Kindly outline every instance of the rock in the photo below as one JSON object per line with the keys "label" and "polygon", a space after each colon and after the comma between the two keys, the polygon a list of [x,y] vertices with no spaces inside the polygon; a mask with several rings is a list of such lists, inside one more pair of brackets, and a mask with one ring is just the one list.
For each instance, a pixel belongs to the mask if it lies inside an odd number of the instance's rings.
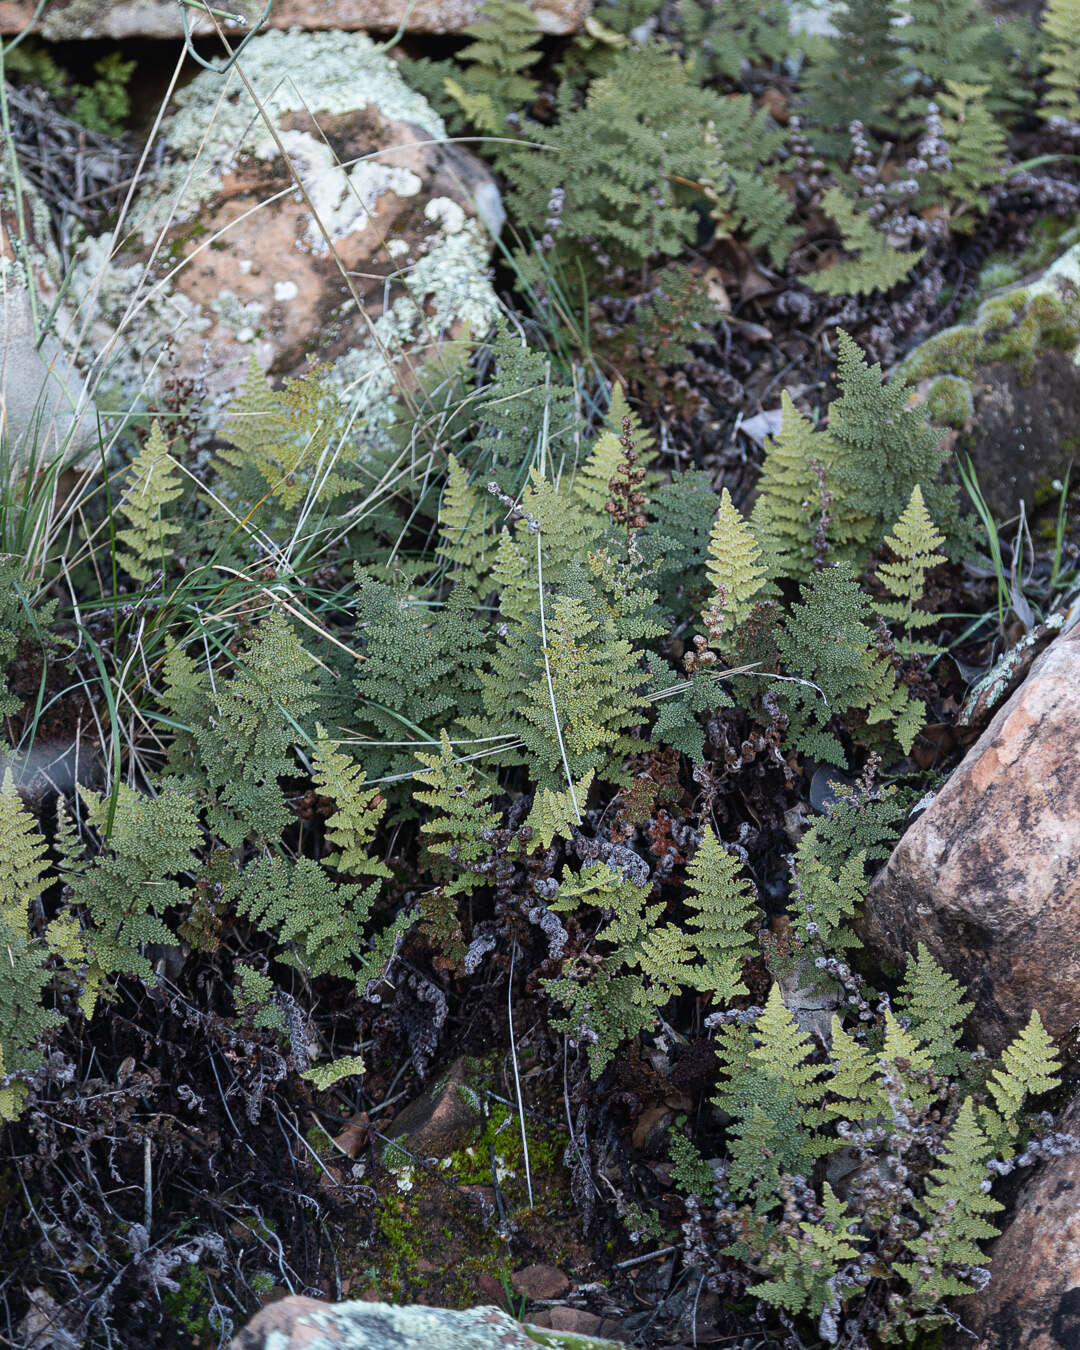
{"label": "rock", "polygon": [[[266,22],[275,29],[396,31],[404,19],[405,32],[455,33],[477,17],[482,5],[476,0],[389,0],[275,0]],[[36,30],[49,42],[95,39],[178,38],[183,32],[180,7],[172,0],[113,0],[108,5],[92,0],[50,0]],[[541,32],[566,35],[581,26],[591,6],[589,0],[530,0]],[[0,33],[16,33],[32,21],[38,0],[0,0]],[[260,19],[266,0],[229,0],[229,4],[216,7],[243,18],[244,24],[223,23],[224,31],[234,38]],[[211,20],[196,18],[192,11],[191,28],[196,35],[215,32]]]}
{"label": "rock", "polygon": [[[985,1289],[961,1301],[956,1308],[963,1324],[999,1350],[1073,1350],[1080,1342],[1080,1154],[1053,1158],[1040,1165],[1021,1190],[1006,1229],[989,1249],[990,1282]],[[1080,1097],[1075,1098],[1058,1128],[1080,1136]],[[955,1335],[954,1345],[973,1346],[969,1335]]]}
{"label": "rock", "polygon": [[464,1060],[459,1058],[444,1075],[398,1113],[385,1132],[389,1139],[401,1139],[413,1155],[420,1157],[447,1157],[470,1142],[480,1122],[475,1108],[460,1091],[467,1083]]}
{"label": "rock", "polygon": [[8,187],[0,192],[0,424],[14,462],[40,469],[59,458],[72,465],[98,447],[97,413],[86,383],[71,357],[52,332],[40,338],[40,331],[55,302],[62,268],[49,239],[48,212],[30,188],[22,192],[21,211],[17,212],[12,192]]}
{"label": "rock", "polygon": [[564,1272],[553,1266],[542,1264],[535,1264],[523,1268],[512,1275],[511,1282],[513,1289],[520,1295],[533,1300],[548,1300],[561,1298],[569,1291],[570,1283]]}
{"label": "rock", "polygon": [[382,1303],[360,1302],[329,1304],[308,1298],[291,1297],[261,1310],[231,1342],[231,1350],[364,1350],[502,1350],[535,1350],[535,1344],[508,1314],[493,1306],[458,1311],[420,1306],[400,1307]]}
{"label": "rock", "polygon": [[872,885],[858,931],[871,953],[901,963],[923,941],[938,961],[965,984],[976,1005],[966,1026],[989,1052],[999,1053],[1037,1008],[1047,1030],[1060,1043],[1074,1031],[1080,1012],[1080,757],[1080,625],[1054,640],[1034,664],[1022,687],[1004,704],[935,799],[908,829]]}
{"label": "rock", "polygon": [[502,205],[493,178],[480,161],[446,139],[445,126],[426,101],[405,86],[395,63],[363,33],[269,33],[253,40],[244,53],[243,71],[268,115],[269,126],[239,78],[203,71],[179,95],[162,128],[168,151],[164,167],[144,185],[133,203],[122,250],[110,255],[111,237],[86,241],[73,270],[72,297],[97,308],[92,343],[111,355],[104,383],[118,387],[125,401],[156,397],[164,368],[175,378],[195,378],[219,404],[241,385],[252,359],[274,376],[298,372],[310,357],[326,363],[357,417],[388,418],[396,374],[407,376],[419,347],[427,359],[465,327],[479,336],[490,325],[497,307],[488,272],[492,238],[502,226]]}
{"label": "rock", "polygon": [[1063,431],[1080,421],[1080,370],[1073,359],[1080,343],[1080,299],[1074,286],[1080,274],[1080,245],[1074,245],[1031,285],[1017,286],[982,302],[974,321],[945,330],[914,349],[900,366],[902,373],[917,384],[917,397],[927,402],[932,420],[950,430],[949,439],[958,456],[971,456],[983,494],[998,520],[1016,517],[1023,499],[1028,512],[1075,455],[1074,441]]}

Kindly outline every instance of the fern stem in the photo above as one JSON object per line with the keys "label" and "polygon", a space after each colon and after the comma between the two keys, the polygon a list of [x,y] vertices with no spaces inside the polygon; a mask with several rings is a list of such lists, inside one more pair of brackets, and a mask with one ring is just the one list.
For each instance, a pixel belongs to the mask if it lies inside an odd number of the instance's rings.
{"label": "fern stem", "polygon": [[563,738],[561,726],[558,717],[547,644],[543,584],[541,534],[536,531],[539,611],[541,631],[541,639],[547,685],[550,698],[556,734],[571,799],[577,819],[577,823],[581,825],[581,815]]}

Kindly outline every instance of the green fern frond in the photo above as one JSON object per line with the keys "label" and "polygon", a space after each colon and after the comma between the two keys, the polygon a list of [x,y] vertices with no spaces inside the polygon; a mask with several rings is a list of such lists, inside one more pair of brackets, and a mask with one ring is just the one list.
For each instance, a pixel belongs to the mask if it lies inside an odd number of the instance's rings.
{"label": "green fern frond", "polygon": [[313,763],[313,781],[317,792],[333,800],[336,810],[330,818],[326,831],[327,840],[339,851],[327,855],[325,863],[339,872],[351,876],[391,877],[392,873],[384,863],[371,857],[370,848],[381,820],[387,808],[386,800],[376,786],[365,790],[365,775],[362,767],[341,751],[336,743],[327,736],[323,728],[317,724],[317,740]]}
{"label": "green fern frond", "polygon": [[816,292],[831,295],[870,295],[876,291],[887,292],[905,278],[924,256],[925,250],[903,253],[893,248],[883,233],[857,211],[840,188],[832,187],[822,197],[822,210],[838,224],[844,251],[855,256],[840,260],[827,268],[803,278],[804,284]]}
{"label": "green fern frond", "polygon": [[883,561],[878,567],[875,576],[892,599],[875,603],[875,609],[887,619],[901,624],[906,631],[901,651],[933,654],[941,650],[931,644],[912,643],[911,629],[922,628],[935,622],[935,616],[915,607],[924,599],[926,574],[946,560],[939,551],[945,538],[938,532],[925,506],[920,486],[915,483],[911,496],[892,533],[884,541],[895,557],[895,561]]}
{"label": "green fern frond", "polygon": [[728,644],[751,610],[755,597],[760,596],[767,584],[760,548],[745,520],[732,502],[728,489],[723,488],[716,518],[711,531],[706,566],[706,572],[712,591],[707,613],[721,616],[723,639]]}
{"label": "green fern frond", "polygon": [[1048,119],[1057,116],[1073,122],[1080,122],[1080,0],[1049,0],[1042,14],[1041,31],[1043,60],[1047,68],[1045,78],[1048,90],[1039,110],[1041,116]]}
{"label": "green fern frond", "polygon": [[485,531],[487,502],[470,482],[468,473],[452,453],[448,458],[448,474],[439,510],[439,542],[436,552],[452,579],[476,593],[486,581],[496,548]]}
{"label": "green fern frond", "polygon": [[532,832],[530,852],[539,847],[548,848],[555,837],[570,838],[574,828],[579,828],[583,818],[582,814],[593,779],[593,772],[591,768],[578,782],[559,792],[546,788],[539,789],[525,824]]}
{"label": "green fern frond", "polygon": [[822,517],[821,484],[818,467],[825,474],[832,462],[834,450],[827,432],[815,431],[809,419],[798,412],[785,390],[781,396],[781,426],[778,434],[767,442],[758,487],[758,495],[750,515],[750,526],[768,564],[769,576],[804,580],[813,572],[815,560],[815,537]]}
{"label": "green fern frond", "polygon": [[461,67],[460,81],[445,79],[445,91],[460,104],[469,120],[479,129],[496,135],[505,133],[507,114],[533,101],[539,88],[536,81],[522,73],[541,59],[540,37],[534,12],[519,0],[484,0],[479,17],[460,31],[473,40],[455,56]]}
{"label": "green fern frond", "polygon": [[11,927],[30,937],[30,907],[49,886],[46,842],[38,830],[34,817],[23,805],[15,785],[12,772],[9,767],[4,772],[0,793],[0,837],[4,842],[0,855],[0,914]]}
{"label": "green fern frond", "polygon": [[168,450],[168,444],[158,422],[154,421],[145,445],[131,463],[124,493],[117,505],[117,511],[126,523],[115,534],[120,547],[118,558],[127,572],[137,580],[147,583],[172,552],[171,540],[181,531],[178,522],[164,518],[165,511],[183,492],[178,465]]}
{"label": "green fern frond", "polygon": [[1002,1053],[1000,1064],[991,1073],[987,1088],[997,1108],[996,1116],[983,1107],[984,1120],[992,1129],[993,1135],[1015,1138],[1019,1129],[1018,1119],[1026,1097],[1045,1093],[1059,1086],[1062,1065],[1053,1042],[1045,1030],[1037,1010],[1033,1010],[1026,1025]]}
{"label": "green fern frond", "polygon": [[915,957],[909,959],[897,1004],[900,1011],[909,1021],[912,1032],[924,1046],[939,1073],[952,1075],[959,1072],[965,1057],[959,1043],[962,1026],[973,1004],[963,996],[965,992],[959,982],[941,967],[924,944],[919,942]]}
{"label": "green fern frond", "polygon": [[711,827],[706,825],[702,842],[687,868],[688,906],[692,912],[686,926],[693,931],[692,943],[704,961],[691,969],[685,984],[702,992],[712,992],[718,1003],[725,1004],[738,995],[749,992],[741,979],[742,965],[756,949],[756,942],[748,928],[762,919],[752,885],[740,872],[739,862],[719,841]]}
{"label": "green fern frond", "polygon": [[422,787],[414,790],[413,799],[431,808],[432,815],[420,827],[436,878],[444,882],[449,895],[467,894],[484,884],[484,879],[467,868],[490,854],[492,848],[483,836],[499,824],[499,816],[492,808],[487,790],[479,783],[474,767],[455,758],[447,731],[440,732],[440,749],[438,755],[417,751],[416,757],[425,768],[414,776]]}

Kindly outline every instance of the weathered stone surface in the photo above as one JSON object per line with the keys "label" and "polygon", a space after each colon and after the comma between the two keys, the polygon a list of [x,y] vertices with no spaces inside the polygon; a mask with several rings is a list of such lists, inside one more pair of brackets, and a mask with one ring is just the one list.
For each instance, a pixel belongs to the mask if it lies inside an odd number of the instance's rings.
{"label": "weathered stone surface", "polygon": [[[963,1323],[997,1350],[1074,1350],[1080,1343],[1080,1156],[1072,1154],[1043,1162],[1019,1192],[1011,1221],[989,1250],[990,1281],[985,1290],[964,1300],[956,1309]],[[1080,1136],[1080,1097],[1074,1099],[1058,1128]],[[955,1336],[954,1345],[973,1345],[969,1335]]]}
{"label": "weathered stone surface", "polygon": [[[476,0],[396,0],[275,0],[267,22],[276,29],[396,31],[404,19],[405,31],[443,33],[456,32],[476,18],[482,6]],[[37,29],[46,40],[61,41],[106,38],[117,40],[136,37],[175,38],[182,36],[181,7],[173,0],[114,0],[106,5],[93,0],[51,0]],[[591,6],[590,0],[531,0],[540,30],[563,35],[580,27]],[[20,32],[32,20],[37,0],[0,0],[0,33]],[[224,24],[224,29],[233,39],[261,16],[265,0],[233,0],[215,7],[243,18],[244,24]],[[192,11],[191,30],[198,35],[215,31],[209,19],[196,19]]]}
{"label": "weathered stone surface", "polygon": [[973,321],[943,331],[916,348],[904,361],[901,371],[918,384],[918,397],[926,401],[934,421],[949,429],[949,441],[960,456],[970,455],[984,495],[998,520],[1016,516],[1022,499],[1028,512],[1055,478],[1063,476],[1079,445],[1072,429],[1080,423],[1080,370],[1074,358],[1080,343],[1080,303],[1074,286],[1080,263],[1080,246],[1073,246],[1030,285],[1018,286],[985,300]]}
{"label": "weathered stone surface", "polygon": [[569,1290],[570,1284],[565,1272],[553,1266],[542,1264],[533,1264],[519,1270],[512,1275],[511,1282],[515,1292],[530,1299],[557,1299],[563,1297]]}
{"label": "weathered stone surface", "polygon": [[1023,686],[1005,703],[927,810],[909,828],[873,884],[860,925],[860,936],[872,952],[900,962],[923,941],[940,963],[965,983],[976,1005],[967,1025],[988,1051],[998,1054],[1037,1008],[1049,1033],[1061,1042],[1080,1022],[1080,629],[1079,624],[1053,642],[1033,666]]}
{"label": "weathered stone surface", "polygon": [[476,1132],[479,1121],[476,1111],[463,1096],[460,1089],[466,1085],[464,1060],[458,1059],[444,1077],[438,1080],[397,1115],[385,1131],[389,1139],[401,1139],[411,1153],[421,1157],[445,1157],[467,1144]]}
{"label": "weathered stone surface", "polygon": [[456,1311],[419,1306],[405,1307],[365,1302],[326,1304],[307,1298],[289,1298],[263,1309],[232,1341],[232,1350],[353,1350],[534,1350],[534,1343],[508,1314],[493,1306]]}
{"label": "weathered stone surface", "polygon": [[297,372],[310,357],[326,363],[361,417],[369,408],[387,412],[396,376],[465,328],[484,332],[497,308],[488,273],[492,236],[502,225],[502,206],[493,179],[481,162],[446,140],[444,125],[425,100],[405,86],[394,62],[363,33],[270,33],[253,40],[244,56],[244,74],[260,101],[257,105],[239,77],[203,72],[180,94],[162,129],[168,150],[164,165],[133,202],[122,251],[110,254],[111,239],[88,240],[76,265],[71,294],[95,309],[94,346],[109,350],[109,380],[128,398],[154,396],[163,370],[204,383],[211,397],[222,401],[242,383],[252,357],[274,376]]}

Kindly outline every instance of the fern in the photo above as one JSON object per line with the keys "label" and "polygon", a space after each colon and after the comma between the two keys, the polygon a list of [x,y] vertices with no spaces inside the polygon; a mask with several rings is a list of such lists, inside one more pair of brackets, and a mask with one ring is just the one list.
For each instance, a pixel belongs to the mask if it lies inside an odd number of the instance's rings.
{"label": "fern", "polygon": [[869,621],[871,614],[869,601],[859,588],[851,567],[842,562],[820,572],[801,592],[801,601],[792,606],[777,643],[785,668],[806,683],[786,683],[778,696],[790,719],[789,736],[796,749],[830,763],[844,765],[844,751],[837,737],[825,728],[833,716],[862,711],[868,723],[885,720],[901,721],[910,702],[906,688],[896,684],[896,673],[887,659],[878,655]]}
{"label": "fern", "polygon": [[486,453],[493,476],[505,490],[515,495],[520,491],[542,446],[550,456],[572,448],[571,433],[574,427],[574,391],[560,381],[547,355],[528,346],[526,342],[503,323],[499,325],[489,345],[496,375],[487,382],[477,411],[485,432],[478,440],[478,448]]}
{"label": "fern", "polygon": [[955,517],[956,487],[939,482],[944,457],[939,430],[930,425],[925,407],[912,405],[910,386],[901,377],[882,384],[881,366],[869,366],[855,343],[843,330],[838,331],[838,378],[842,393],[829,409],[829,432],[838,450],[829,480],[839,508],[849,518],[851,538],[875,543],[900,516],[918,484],[933,520],[947,526]]}
{"label": "fern", "polygon": [[[707,126],[726,127],[729,114],[727,102],[710,90],[696,87],[678,57],[658,45],[617,49],[607,73],[591,83],[583,107],[574,107],[573,90],[564,85],[559,92],[559,120],[553,128],[525,124],[522,148],[507,148],[498,159],[510,179],[509,202],[512,212],[538,235],[549,234],[554,258],[586,249],[602,272],[614,266],[635,266],[654,255],[674,257],[694,238],[697,216],[679,197],[679,180],[695,181],[702,164]],[[736,154],[749,170],[756,162],[763,122],[752,123],[746,106],[730,110],[741,123],[744,141],[723,142],[723,160]],[[548,226],[554,192],[563,193],[558,221]],[[533,146],[549,146],[549,153],[537,153]]]}
{"label": "fern", "polygon": [[831,1075],[826,1084],[827,1097],[824,1110],[827,1117],[851,1122],[864,1123],[880,1118],[887,1109],[887,1098],[880,1082],[880,1063],[872,1052],[845,1031],[839,1017],[833,1015],[830,1038],[830,1061]]}
{"label": "fern", "polygon": [[276,986],[269,976],[250,965],[241,963],[236,966],[234,972],[237,981],[233,989],[234,1002],[238,1013],[249,1018],[253,1027],[259,1029],[272,1030],[282,1034],[287,1033],[288,1024],[284,1013],[275,1001]]}
{"label": "fern", "polygon": [[440,734],[440,752],[436,755],[418,751],[416,757],[425,768],[414,777],[424,787],[413,792],[414,799],[431,808],[433,815],[420,827],[428,853],[432,856],[435,875],[447,883],[448,894],[470,893],[484,882],[481,877],[467,868],[490,854],[490,845],[483,836],[498,825],[499,817],[491,807],[487,791],[479,784],[474,767],[455,758],[447,732],[443,729]]}
{"label": "fern", "polygon": [[933,644],[912,641],[911,631],[935,623],[935,616],[915,607],[924,599],[926,573],[946,561],[938,551],[944,542],[944,536],[938,533],[924,503],[920,486],[915,484],[911,497],[892,533],[884,541],[897,559],[881,563],[876,572],[877,579],[892,599],[875,603],[875,609],[887,619],[901,624],[906,632],[897,649],[905,653],[921,652],[932,655],[942,650]]}
{"label": "fern", "polygon": [[31,907],[48,888],[47,847],[30,812],[23,807],[14,783],[12,772],[7,768],[0,786],[0,836],[5,841],[0,856],[0,914],[12,928],[29,935]]}
{"label": "fern", "polygon": [[909,960],[897,1005],[909,1024],[912,1032],[924,1045],[939,1073],[953,1075],[959,1072],[966,1056],[959,1044],[962,1025],[973,1004],[965,999],[959,982],[941,968],[924,944],[919,942],[915,957]]}
{"label": "fern", "polygon": [[759,1272],[770,1277],[749,1287],[748,1292],[792,1314],[799,1314],[808,1308],[815,1312],[840,1304],[835,1280],[846,1264],[859,1255],[859,1243],[865,1243],[868,1238],[855,1232],[858,1221],[848,1212],[845,1203],[836,1196],[827,1181],[822,1186],[822,1216],[819,1221],[800,1221],[795,1232],[787,1231],[782,1241],[771,1246],[759,1266]]}
{"label": "fern", "polygon": [[25,1083],[13,1076],[32,1073],[41,1063],[40,1042],[64,1020],[60,1013],[43,1006],[43,995],[53,976],[46,965],[49,952],[45,944],[8,918],[6,913],[0,913],[0,1121],[12,1121],[18,1118],[27,1091]]}
{"label": "fern", "polygon": [[831,295],[869,295],[876,291],[886,292],[903,280],[922,259],[926,250],[903,253],[893,248],[883,234],[864,215],[860,215],[841,189],[833,187],[824,192],[821,208],[839,225],[844,252],[852,255],[804,278],[804,284],[816,292]]}
{"label": "fern", "polygon": [[[948,147],[949,170],[933,176],[935,201],[944,196],[982,216],[990,207],[986,189],[996,185],[1003,180],[1002,167],[1006,158],[1007,146],[1005,133],[988,108],[985,100],[990,88],[987,83],[971,84],[949,78],[935,97],[942,110],[942,133]],[[951,212],[951,224],[954,229],[962,228],[960,221],[962,210]]]}
{"label": "fern", "polygon": [[437,555],[453,581],[475,593],[484,585],[494,557],[495,545],[485,531],[487,502],[470,482],[468,473],[452,453],[448,458],[448,473],[439,512],[440,535]]}
{"label": "fern", "polygon": [[521,73],[540,60],[538,29],[534,13],[519,0],[485,0],[478,19],[460,31],[473,40],[455,57],[461,65],[460,79],[445,78],[446,93],[459,104],[470,122],[480,130],[496,134],[505,133],[508,114],[533,100],[538,89],[537,82]]}
{"label": "fern", "polygon": [[1052,1041],[1045,1031],[1037,1011],[1033,1010],[1027,1024],[1003,1052],[1000,1063],[990,1075],[987,1089],[995,1104],[996,1112],[984,1106],[980,1113],[984,1123],[995,1142],[1007,1142],[1018,1134],[1020,1110],[1027,1096],[1048,1092],[1060,1085],[1061,1064]]}
{"label": "fern", "polygon": [[1048,0],[1041,19],[1042,54],[1046,69],[1047,92],[1038,111],[1043,118],[1061,117],[1073,122],[1080,122],[1080,3],[1076,0]]}
{"label": "fern", "polygon": [[698,82],[703,84],[707,76],[720,74],[735,82],[742,78],[744,65],[778,64],[787,57],[791,49],[788,9],[783,0],[766,0],[750,9],[733,0],[712,0],[711,4],[698,0],[684,0],[679,11],[681,40]]}
{"label": "fern", "polygon": [[723,649],[731,651],[733,637],[750,612],[755,598],[762,593],[766,585],[765,568],[761,561],[761,550],[749,527],[732,502],[728,491],[725,487],[721,494],[720,504],[710,536],[705,572],[713,589],[707,613],[719,620]]}
{"label": "fern", "polygon": [[[906,60],[917,73],[923,95],[942,90],[949,81],[978,85],[985,77],[985,67],[980,48],[992,30],[992,20],[971,0],[903,0],[908,21],[898,30]],[[925,109],[925,99],[915,95],[907,100],[908,111],[920,113]]]}
{"label": "fern", "polygon": [[873,128],[887,125],[897,92],[898,54],[892,8],[870,0],[848,0],[831,13],[831,22],[837,31],[821,57],[811,64],[804,84],[815,143],[828,154],[840,153],[847,144],[847,128],[856,119]]}
{"label": "fern", "polygon": [[340,851],[326,856],[326,864],[349,877],[361,876],[388,877],[393,874],[384,863],[371,857],[369,851],[387,804],[378,788],[365,789],[364,770],[340,750],[319,725],[317,729],[318,740],[313,761],[313,780],[316,790],[334,801],[336,810],[327,827],[327,840]]}
{"label": "fern", "polygon": [[750,527],[765,557],[770,576],[804,580],[814,571],[816,538],[822,512],[820,472],[826,471],[833,461],[834,451],[827,432],[815,431],[809,419],[800,414],[786,391],[781,395],[781,425],[778,435],[767,443],[758,486],[758,494],[750,518]]}
{"label": "fern", "polygon": [[548,848],[555,837],[570,838],[574,829],[582,824],[584,807],[593,778],[593,773],[590,769],[578,782],[568,785],[561,793],[544,787],[538,790],[531,810],[524,825],[532,832],[532,851],[537,847]]}
{"label": "fern", "polygon": [[254,629],[239,653],[235,668],[227,678],[218,673],[212,687],[209,674],[175,646],[166,655],[164,704],[185,729],[170,748],[169,765],[182,783],[201,795],[211,829],[233,848],[252,833],[276,839],[291,818],[277,780],[295,767],[290,750],[300,734],[299,721],[314,709],[316,687],[309,677],[314,663],[285,619],[277,614]]}
{"label": "fern", "polygon": [[185,893],[176,878],[194,867],[194,850],[203,842],[194,801],[170,783],[152,799],[118,783],[113,803],[80,787],[89,824],[108,839],[90,867],[69,879],[72,900],[85,914],[85,944],[90,957],[91,987],[98,988],[109,974],[130,974],[152,983],[155,978],[151,964],[141,952],[146,943],[173,943],[176,937],[162,916],[181,904]]}
{"label": "fern", "polygon": [[755,109],[749,95],[727,100],[723,122],[707,121],[703,134],[705,167],[699,178],[721,238],[739,233],[751,247],[767,248],[774,266],[782,266],[800,231],[791,223],[793,208],[791,197],[768,172],[767,166],[782,146],[785,133],[776,129],[764,109]]}
{"label": "fern", "polygon": [[361,989],[368,977],[364,954],[365,945],[363,931],[379,889],[378,880],[365,887],[334,882],[316,861],[303,857],[292,863],[273,856],[254,862],[226,888],[225,901],[235,905],[237,915],[250,918],[259,929],[274,936],[284,949],[278,958],[282,963],[304,971],[312,978],[328,975],[354,980]]}
{"label": "fern", "polygon": [[977,1267],[984,1257],[976,1243],[997,1236],[999,1231],[983,1216],[1000,1211],[1005,1207],[986,1193],[987,1166],[992,1148],[979,1126],[971,1099],[966,1097],[948,1136],[938,1165],[931,1172],[924,1199],[916,1205],[921,1215],[930,1223],[930,1232],[904,1245],[914,1260],[896,1260],[892,1269],[912,1286],[907,1305],[910,1310],[933,1308],[946,1297],[971,1293],[976,1286],[950,1272],[949,1267]]}
{"label": "fern", "polygon": [[120,545],[119,560],[130,575],[139,581],[148,582],[156,569],[163,569],[166,556],[171,552],[170,540],[179,533],[179,524],[163,518],[163,513],[182,493],[177,464],[168,451],[168,446],[159,424],[154,421],[146,444],[132,462],[129,473],[129,483],[116,508],[127,524],[116,532],[116,538]]}
{"label": "fern", "polygon": [[719,1003],[728,1003],[737,995],[749,993],[741,978],[742,966],[757,946],[747,927],[760,918],[751,883],[738,875],[739,865],[733,855],[721,845],[711,827],[707,825],[700,845],[687,869],[688,905],[692,912],[686,926],[694,932],[693,943],[704,959],[703,965],[694,967],[685,983],[703,992],[711,992]]}
{"label": "fern", "polygon": [[866,897],[868,885],[865,875],[866,853],[858,852],[849,858],[835,872],[818,854],[818,835],[812,827],[800,839],[792,864],[795,900],[790,909],[794,929],[807,948],[831,953],[862,946],[851,924]]}

